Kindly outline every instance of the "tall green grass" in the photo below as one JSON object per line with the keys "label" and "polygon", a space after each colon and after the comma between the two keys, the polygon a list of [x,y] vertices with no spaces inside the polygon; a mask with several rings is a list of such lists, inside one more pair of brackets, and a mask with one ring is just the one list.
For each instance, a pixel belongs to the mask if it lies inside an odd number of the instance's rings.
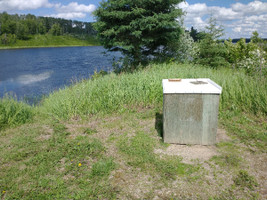
{"label": "tall green grass", "polygon": [[31,120],[34,114],[33,108],[28,105],[24,103],[20,102],[17,101],[12,98],[8,97],[4,97],[3,99],[0,99],[0,131],[8,127],[12,127],[23,124]]}
{"label": "tall green grass", "polygon": [[133,105],[138,105],[158,107],[162,106],[163,93],[162,90],[162,79],[173,78],[209,78],[222,86],[223,90],[220,102],[220,109],[223,110],[227,109],[252,112],[257,113],[267,114],[267,84],[266,80],[259,80],[254,77],[247,76],[241,71],[234,71],[230,69],[220,69],[216,70],[205,67],[189,65],[174,64],[164,64],[152,65],[145,69],[129,74],[121,74],[117,75],[113,73],[109,75],[93,80],[85,80],[70,87],[50,94],[44,101],[41,110],[54,116],[61,119],[67,119],[76,116],[84,116],[97,113],[110,113],[116,111],[122,111]]}

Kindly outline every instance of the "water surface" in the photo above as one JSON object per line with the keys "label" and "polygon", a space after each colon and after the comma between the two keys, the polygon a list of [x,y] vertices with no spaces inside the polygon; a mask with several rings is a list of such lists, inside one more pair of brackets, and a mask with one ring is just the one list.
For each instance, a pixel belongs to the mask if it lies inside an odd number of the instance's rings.
{"label": "water surface", "polygon": [[89,78],[93,74],[95,70],[105,70],[109,71],[112,70],[113,57],[117,58],[121,55],[118,53],[104,54],[105,49],[102,47],[64,47],[62,48],[43,48],[27,49],[5,50],[0,50],[0,97],[3,97],[7,93],[18,96],[17,98],[22,99],[26,97],[26,99],[30,99],[46,95],[55,90],[69,85],[75,81]]}

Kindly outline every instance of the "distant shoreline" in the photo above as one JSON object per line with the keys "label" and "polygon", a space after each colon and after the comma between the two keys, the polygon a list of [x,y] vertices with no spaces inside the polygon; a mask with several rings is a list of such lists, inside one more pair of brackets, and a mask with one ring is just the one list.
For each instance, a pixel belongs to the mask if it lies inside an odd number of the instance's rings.
{"label": "distant shoreline", "polygon": [[17,40],[14,42],[10,44],[5,44],[7,45],[0,44],[0,49],[17,49],[38,48],[44,48],[61,47],[65,47],[86,46],[100,46],[100,45],[99,41],[94,37],[90,36],[84,39],[77,38],[71,35],[68,35],[54,36],[50,34],[40,35],[33,35],[27,40]]}
{"label": "distant shoreline", "polygon": [[42,48],[59,48],[63,47],[61,48],[66,47],[81,47],[100,46],[102,45],[49,45],[47,46],[14,46],[0,47],[0,50],[4,50],[19,49],[27,49]]}

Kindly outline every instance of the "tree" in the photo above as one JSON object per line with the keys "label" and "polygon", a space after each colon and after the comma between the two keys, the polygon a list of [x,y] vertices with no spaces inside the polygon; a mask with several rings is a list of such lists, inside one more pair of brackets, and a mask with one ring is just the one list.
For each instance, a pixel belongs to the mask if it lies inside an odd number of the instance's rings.
{"label": "tree", "polygon": [[195,42],[199,41],[205,38],[207,34],[208,33],[202,32],[198,32],[196,28],[195,30],[193,26],[192,28],[191,26],[190,35],[193,39]]}
{"label": "tree", "polygon": [[222,66],[228,66],[229,64],[226,59],[227,57],[227,50],[224,44],[218,40],[224,33],[223,34],[224,29],[220,26],[217,25],[217,22],[215,18],[211,17],[209,20],[209,24],[205,27],[206,29],[206,33],[204,39],[202,39],[199,43],[199,55],[197,60],[196,58],[196,62],[200,64],[207,65],[213,68],[216,68]]}
{"label": "tree", "polygon": [[57,24],[53,24],[50,30],[50,33],[53,35],[57,36],[62,35],[62,29],[59,24],[55,23]]}
{"label": "tree", "polygon": [[206,31],[206,32],[212,40],[217,40],[222,36],[224,35],[224,29],[221,25],[219,26],[217,22],[216,17],[215,19],[212,15],[209,19],[208,26],[205,27]]}
{"label": "tree", "polygon": [[263,40],[259,37],[259,33],[256,31],[255,30],[252,34],[251,38],[251,42],[254,43],[259,44],[263,42]]}
{"label": "tree", "polygon": [[100,4],[99,8],[94,12],[97,21],[94,25],[101,43],[104,47],[110,51],[120,51],[125,57],[124,61],[129,61],[129,65],[133,70],[137,65],[146,63],[149,57],[154,59],[165,58],[172,54],[175,50],[175,45],[181,33],[181,29],[177,20],[182,14],[181,9],[178,9],[176,5],[183,0],[123,0],[119,1],[115,0],[103,0]]}

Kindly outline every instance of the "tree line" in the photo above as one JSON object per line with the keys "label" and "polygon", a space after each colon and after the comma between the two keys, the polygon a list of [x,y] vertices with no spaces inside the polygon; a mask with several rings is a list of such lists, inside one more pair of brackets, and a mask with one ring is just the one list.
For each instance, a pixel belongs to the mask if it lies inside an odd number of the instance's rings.
{"label": "tree line", "polygon": [[82,35],[96,35],[96,32],[93,27],[91,22],[83,22],[74,20],[70,20],[58,18],[48,17],[38,17],[34,15],[30,14],[24,15],[19,15],[17,14],[11,15],[5,12],[0,13],[0,36],[1,40],[0,42],[7,45],[15,41],[16,39],[25,40],[29,39],[31,35],[40,34],[50,34],[58,36],[63,34]]}

